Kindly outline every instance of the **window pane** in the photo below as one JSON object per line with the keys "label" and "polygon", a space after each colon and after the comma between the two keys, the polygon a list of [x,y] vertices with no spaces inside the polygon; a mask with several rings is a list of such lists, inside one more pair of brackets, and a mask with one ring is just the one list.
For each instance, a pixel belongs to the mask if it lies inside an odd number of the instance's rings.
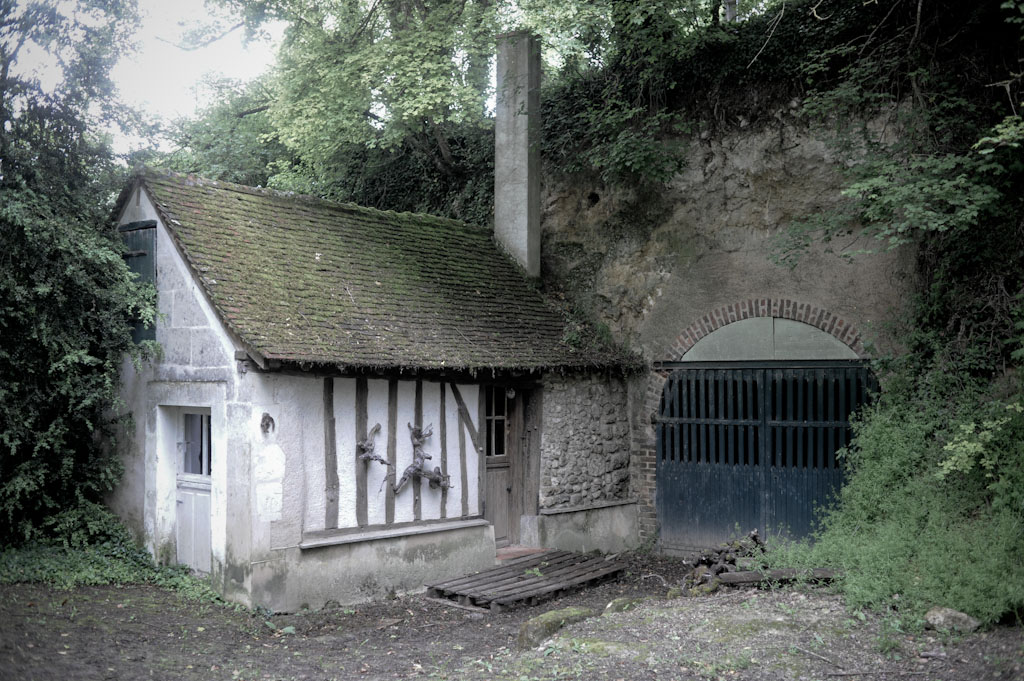
{"label": "window pane", "polygon": [[494,446],[495,444],[495,455],[500,456],[505,454],[504,428],[505,424],[503,419],[495,419],[494,423],[495,437]]}
{"label": "window pane", "polygon": [[490,456],[494,454],[493,447],[492,431],[492,427],[493,421],[489,418],[485,419],[486,423],[486,455]]}
{"label": "window pane", "polygon": [[203,474],[202,455],[203,425],[201,414],[184,414],[184,453],[183,472],[193,474]]}

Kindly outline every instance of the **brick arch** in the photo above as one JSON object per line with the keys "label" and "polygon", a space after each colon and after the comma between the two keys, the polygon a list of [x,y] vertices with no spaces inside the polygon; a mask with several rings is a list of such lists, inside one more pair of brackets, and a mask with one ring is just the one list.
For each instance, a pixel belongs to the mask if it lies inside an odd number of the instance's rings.
{"label": "brick arch", "polygon": [[[760,298],[745,300],[721,307],[699,318],[680,333],[670,349],[670,356],[662,359],[676,362],[701,339],[718,329],[731,323],[754,317],[770,317],[794,320],[811,325],[831,335],[849,347],[861,358],[866,357],[860,332],[850,322],[816,306],[788,299]],[[640,537],[645,540],[657,538],[658,533],[657,513],[655,508],[656,486],[655,473],[656,461],[654,428],[650,427],[639,439],[632,463],[635,487],[640,509]],[[649,373],[644,400],[645,414],[649,416],[651,426],[658,413],[665,383],[671,371],[657,368]]]}
{"label": "brick arch", "polygon": [[[670,356],[664,359],[677,362],[700,340],[718,329],[734,322],[749,318],[768,317],[793,320],[808,324],[831,335],[849,347],[861,358],[866,358],[860,331],[850,322],[828,311],[811,304],[783,298],[759,298],[745,300],[718,308],[694,321],[680,333],[670,348]],[[664,385],[669,375],[669,371],[656,370],[650,373],[645,402],[647,413],[657,415]]]}

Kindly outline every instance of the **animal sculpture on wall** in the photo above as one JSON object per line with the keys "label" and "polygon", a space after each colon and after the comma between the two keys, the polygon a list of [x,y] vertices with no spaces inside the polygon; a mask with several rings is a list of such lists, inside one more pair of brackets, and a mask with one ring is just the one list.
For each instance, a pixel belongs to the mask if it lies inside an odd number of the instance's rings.
{"label": "animal sculpture on wall", "polygon": [[444,475],[439,467],[435,467],[431,471],[425,463],[432,457],[426,453],[423,447],[424,441],[432,435],[432,424],[424,428],[408,425],[413,446],[413,463],[407,467],[393,489],[396,495],[411,478],[424,478],[429,480],[430,489],[448,489],[452,487],[449,475]]}

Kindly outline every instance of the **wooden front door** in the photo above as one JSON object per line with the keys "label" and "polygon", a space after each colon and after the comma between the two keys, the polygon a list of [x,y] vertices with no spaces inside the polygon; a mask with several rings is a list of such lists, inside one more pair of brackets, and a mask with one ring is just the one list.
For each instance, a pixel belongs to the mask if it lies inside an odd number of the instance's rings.
{"label": "wooden front door", "polygon": [[523,476],[525,471],[524,390],[502,385],[484,386],[484,397],[485,479],[484,516],[494,527],[496,544],[500,547],[517,543],[519,539],[519,519],[523,512]]}
{"label": "wooden front door", "polygon": [[185,413],[183,417],[183,440],[179,444],[179,465],[176,484],[176,509],[175,528],[177,552],[177,561],[198,572],[209,573],[211,568],[211,506],[210,501],[211,479],[211,437],[210,418],[209,414]]}

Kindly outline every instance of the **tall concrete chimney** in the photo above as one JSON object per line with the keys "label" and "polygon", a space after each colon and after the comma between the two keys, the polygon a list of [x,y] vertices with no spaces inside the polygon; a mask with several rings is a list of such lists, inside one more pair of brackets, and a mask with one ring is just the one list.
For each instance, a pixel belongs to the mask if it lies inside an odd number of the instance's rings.
{"label": "tall concrete chimney", "polygon": [[540,160],[539,147],[540,125],[540,52],[538,40],[527,32],[513,32],[498,37],[495,145],[495,237],[522,266],[530,277],[540,277]]}

